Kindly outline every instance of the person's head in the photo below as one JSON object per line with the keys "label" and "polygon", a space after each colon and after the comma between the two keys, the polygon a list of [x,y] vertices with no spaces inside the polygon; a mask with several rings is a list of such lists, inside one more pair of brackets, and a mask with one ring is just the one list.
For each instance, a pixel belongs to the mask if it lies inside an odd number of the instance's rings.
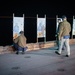
{"label": "person's head", "polygon": [[62,17],[62,20],[67,20],[67,18],[64,14]]}
{"label": "person's head", "polygon": [[58,23],[62,22],[62,19],[58,19]]}
{"label": "person's head", "polygon": [[24,31],[21,31],[18,33],[23,34],[24,34]]}

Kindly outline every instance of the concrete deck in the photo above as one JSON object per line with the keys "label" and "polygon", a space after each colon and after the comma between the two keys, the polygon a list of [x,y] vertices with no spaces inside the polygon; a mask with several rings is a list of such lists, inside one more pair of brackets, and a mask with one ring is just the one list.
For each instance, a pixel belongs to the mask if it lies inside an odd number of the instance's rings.
{"label": "concrete deck", "polygon": [[24,54],[23,55],[21,54],[17,55],[14,53],[12,53],[0,54],[0,75],[75,75],[75,43],[74,45],[70,45],[71,47],[71,53],[70,57],[65,57],[66,53],[66,50],[62,51],[62,54],[60,55],[55,54],[56,48],[56,47],[47,48],[33,51],[28,51]]}

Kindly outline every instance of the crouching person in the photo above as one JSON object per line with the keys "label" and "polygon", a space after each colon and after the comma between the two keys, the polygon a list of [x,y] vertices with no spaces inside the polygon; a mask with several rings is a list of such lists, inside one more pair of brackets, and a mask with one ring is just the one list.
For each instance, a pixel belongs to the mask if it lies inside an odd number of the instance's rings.
{"label": "crouching person", "polygon": [[26,40],[27,40],[25,36],[24,37],[24,32],[22,31],[20,31],[20,35],[15,39],[13,40],[15,49],[17,50],[16,54],[19,54],[20,49],[22,52],[22,54],[25,54],[26,49],[27,51]]}

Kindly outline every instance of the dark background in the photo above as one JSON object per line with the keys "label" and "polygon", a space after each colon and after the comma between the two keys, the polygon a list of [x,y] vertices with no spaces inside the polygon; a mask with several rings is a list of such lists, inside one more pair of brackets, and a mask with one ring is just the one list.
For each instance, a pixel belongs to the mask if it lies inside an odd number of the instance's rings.
{"label": "dark background", "polygon": [[[48,0],[44,1],[46,0],[42,1],[44,0],[40,1],[32,1],[34,0],[27,1],[29,0],[25,1],[27,0],[23,1],[25,0],[21,1],[23,0],[18,1],[20,0],[16,1],[18,0],[6,1],[8,0],[4,1],[2,1],[4,0],[0,1],[0,45],[12,45],[13,43],[13,13],[16,14],[14,15],[19,17],[24,15],[23,14],[25,15],[25,20],[24,29],[25,33],[24,33],[27,38],[27,43],[36,43],[36,26],[37,22],[36,17],[38,13],[38,17],[44,17],[45,13],[46,15],[46,41],[52,41],[56,39],[55,37],[56,25],[56,15],[58,15],[58,17],[62,17],[62,15],[66,15],[68,20],[71,24],[71,27],[73,22],[73,17],[75,14],[75,8],[73,4],[73,2],[69,1],[68,2],[62,1],[58,2],[60,1],[52,1],[54,0],[50,1]],[[44,41],[44,38],[40,39],[39,38],[39,42]]]}

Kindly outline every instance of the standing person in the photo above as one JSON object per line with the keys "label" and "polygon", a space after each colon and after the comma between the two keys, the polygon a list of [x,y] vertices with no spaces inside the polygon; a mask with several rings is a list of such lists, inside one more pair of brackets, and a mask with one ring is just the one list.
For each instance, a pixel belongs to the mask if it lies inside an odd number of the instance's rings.
{"label": "standing person", "polygon": [[[58,27],[56,33],[56,38],[57,48],[58,46],[57,50],[59,50],[59,48],[61,40],[59,40],[59,29],[62,22],[62,19],[58,19]],[[63,44],[62,50],[66,49],[65,48],[65,45]]]}
{"label": "standing person", "polygon": [[67,21],[67,17],[65,15],[63,16],[62,17],[63,22],[60,24],[59,31],[59,40],[61,40],[60,46],[58,51],[55,51],[56,54],[60,55],[62,51],[63,44],[65,43],[67,51],[66,57],[69,57],[70,55],[70,48],[69,41],[71,29],[71,24]]}
{"label": "standing person", "polygon": [[22,31],[20,31],[20,35],[15,39],[13,40],[14,44],[14,46],[17,50],[16,54],[19,54],[19,51],[22,50],[22,54],[24,54],[27,48],[26,44],[26,40],[27,40],[25,36],[24,37],[24,32]]}

